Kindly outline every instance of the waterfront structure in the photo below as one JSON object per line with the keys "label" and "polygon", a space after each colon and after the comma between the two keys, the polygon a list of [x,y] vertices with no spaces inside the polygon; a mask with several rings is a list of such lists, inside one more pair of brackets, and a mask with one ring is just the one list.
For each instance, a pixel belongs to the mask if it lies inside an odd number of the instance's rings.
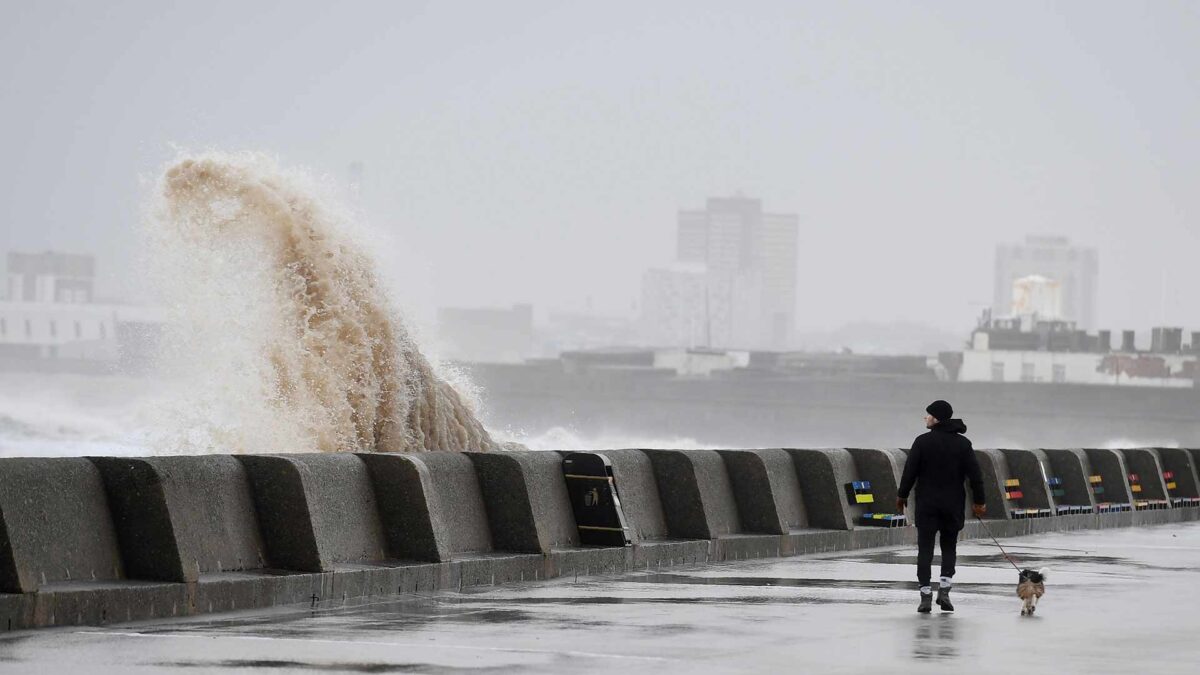
{"label": "waterfront structure", "polygon": [[94,301],[95,260],[92,256],[47,252],[34,254],[10,252],[7,257],[7,299],[0,301],[0,369],[85,372],[109,372],[115,370],[140,370],[148,364],[165,318],[161,309]]}
{"label": "waterfront structure", "polygon": [[[912,543],[907,514],[880,514],[881,506],[895,503],[904,450],[856,445],[852,449],[803,447],[731,450],[629,449],[567,454],[515,450],[496,452],[226,454],[108,457],[0,458],[0,570],[0,605],[8,630],[171,619],[192,615],[305,603],[378,603],[397,596],[582,575],[613,575],[672,565],[712,563]],[[1178,449],[1092,450],[975,450],[986,491],[987,523],[967,522],[963,537],[1027,535],[1032,532],[1155,525],[1200,520],[1194,451]],[[588,546],[598,516],[611,519],[624,546]],[[597,490],[572,486],[580,475],[599,475],[599,487],[621,499],[594,499]],[[871,499],[847,499],[846,486]],[[1024,495],[1004,489],[1020,485]]]}
{"label": "waterfront structure", "polygon": [[[661,345],[762,349],[788,349],[794,333],[797,287],[798,215],[763,213],[761,200],[739,197],[708,199],[704,210],[680,210],[677,223],[677,266],[649,271],[643,279],[643,321],[649,341]],[[676,298],[684,304],[671,305]]]}
{"label": "waterfront structure", "polygon": [[1200,344],[1182,345],[1183,330],[1179,328],[1155,328],[1150,352],[1138,352],[1131,331],[1125,331],[1120,348],[1114,351],[1111,345],[1111,331],[1104,331],[1094,334],[1078,329],[1073,322],[1041,319],[1035,314],[1025,314],[1019,317],[995,319],[986,317],[973,333],[969,347],[954,358],[953,369],[957,380],[963,382],[1006,382],[1080,384],[1177,388],[1193,388],[1200,375]]}
{"label": "waterfront structure", "polygon": [[1028,236],[1020,244],[1001,244],[996,248],[994,294],[992,312],[995,317],[1010,317],[1021,313],[1021,307],[1014,307],[1014,282],[1033,276],[1045,279],[1047,283],[1057,283],[1061,297],[1060,315],[1052,318],[1074,322],[1081,329],[1094,330],[1097,322],[1096,310],[1098,287],[1098,257],[1095,248],[1073,245],[1068,238],[1053,236]]}

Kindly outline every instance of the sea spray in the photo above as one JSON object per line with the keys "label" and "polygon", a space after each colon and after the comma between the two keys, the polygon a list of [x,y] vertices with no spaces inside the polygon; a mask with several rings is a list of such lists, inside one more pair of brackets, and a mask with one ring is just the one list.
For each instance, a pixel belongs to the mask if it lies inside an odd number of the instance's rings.
{"label": "sea spray", "polygon": [[151,222],[150,247],[159,279],[170,298],[173,318],[165,343],[164,360],[186,384],[188,406],[176,409],[175,428],[191,430],[177,435],[170,444],[195,449],[258,452],[287,451],[361,451],[488,450],[496,446],[476,418],[468,400],[437,374],[413,342],[378,279],[371,257],[347,233],[347,217],[303,171],[283,169],[262,155],[211,153],[180,159],[163,173]]}

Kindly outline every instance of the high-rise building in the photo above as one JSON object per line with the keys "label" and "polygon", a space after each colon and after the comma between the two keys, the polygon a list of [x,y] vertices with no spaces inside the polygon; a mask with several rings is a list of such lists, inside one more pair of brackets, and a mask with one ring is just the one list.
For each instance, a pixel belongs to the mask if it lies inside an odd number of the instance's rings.
{"label": "high-rise building", "polygon": [[[694,267],[687,270],[656,270],[646,275],[643,285],[643,317],[656,335],[687,334],[689,347],[701,333],[704,346],[762,349],[784,349],[790,347],[795,321],[798,215],[764,213],[759,199],[735,197],[709,199],[704,210],[685,210],[678,213],[677,261]],[[668,310],[671,296],[688,297],[687,303]]]}
{"label": "high-rise building", "polygon": [[999,317],[1013,316],[1019,308],[1014,308],[1014,282],[1027,277],[1036,276],[1057,284],[1061,291],[1061,319],[1074,322],[1079,329],[1090,330],[1096,328],[1097,319],[1096,310],[1098,287],[1098,257],[1095,248],[1072,245],[1068,238],[1053,236],[1027,236],[1022,244],[1000,244],[996,249],[993,315]]}

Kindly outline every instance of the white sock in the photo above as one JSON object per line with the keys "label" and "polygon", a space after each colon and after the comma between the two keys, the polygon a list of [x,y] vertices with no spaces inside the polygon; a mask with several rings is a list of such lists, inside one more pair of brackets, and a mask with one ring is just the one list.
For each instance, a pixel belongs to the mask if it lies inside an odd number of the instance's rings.
{"label": "white sock", "polygon": [[940,588],[949,589],[952,585],[952,577],[941,576],[940,579]]}
{"label": "white sock", "polygon": [[932,591],[930,586],[923,586],[919,588],[922,595],[931,595]]}

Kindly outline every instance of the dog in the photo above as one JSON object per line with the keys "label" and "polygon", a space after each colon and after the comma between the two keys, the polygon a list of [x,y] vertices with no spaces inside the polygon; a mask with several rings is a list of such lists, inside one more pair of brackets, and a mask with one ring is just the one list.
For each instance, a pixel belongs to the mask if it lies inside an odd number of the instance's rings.
{"label": "dog", "polygon": [[1046,569],[1037,570],[1025,569],[1020,571],[1017,589],[1017,595],[1023,602],[1021,616],[1033,616],[1038,600],[1044,595],[1045,591],[1044,583],[1046,578]]}

